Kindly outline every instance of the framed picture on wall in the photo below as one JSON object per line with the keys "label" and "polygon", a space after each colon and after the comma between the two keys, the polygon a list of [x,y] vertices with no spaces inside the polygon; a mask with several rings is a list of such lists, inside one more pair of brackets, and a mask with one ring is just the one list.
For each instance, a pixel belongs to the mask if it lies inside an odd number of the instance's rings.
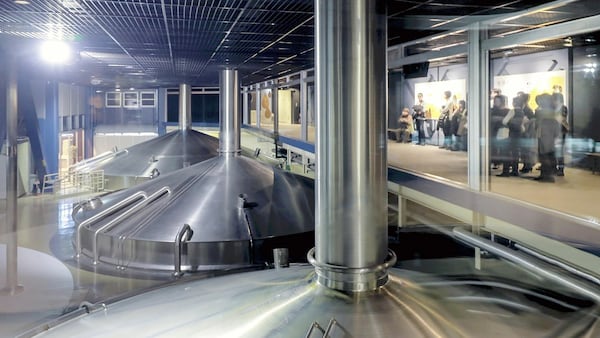
{"label": "framed picture on wall", "polygon": [[110,108],[120,108],[121,106],[121,93],[119,92],[106,92],[105,97],[105,107]]}

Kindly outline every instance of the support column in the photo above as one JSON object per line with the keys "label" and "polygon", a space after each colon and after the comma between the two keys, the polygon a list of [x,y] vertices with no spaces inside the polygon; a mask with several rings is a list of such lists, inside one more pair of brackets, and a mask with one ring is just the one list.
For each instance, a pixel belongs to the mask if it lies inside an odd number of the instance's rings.
{"label": "support column", "polygon": [[278,139],[279,132],[279,121],[278,92],[278,88],[277,83],[278,82],[274,81],[271,87],[271,108],[273,116],[273,132],[275,141],[279,140]]}
{"label": "support column", "polygon": [[307,89],[308,91],[307,80],[307,71],[301,71],[300,74],[300,113],[301,135],[301,140],[308,142],[308,121],[307,116],[308,108],[307,110],[308,100],[308,96]]}
{"label": "support column", "polygon": [[4,286],[0,292],[4,294],[15,295],[22,291],[23,287],[18,285],[18,251],[17,228],[18,221],[17,216],[17,145],[18,95],[17,70],[18,64],[16,56],[8,54],[5,61],[7,71],[6,112],[6,141],[8,162],[7,166],[6,185],[6,224],[3,232],[7,240],[6,247],[6,277]]}
{"label": "support column", "polygon": [[344,1],[316,0],[315,58],[317,123],[317,163],[316,186],[317,192],[315,261],[311,261],[316,267],[319,283],[332,288],[344,291],[366,291],[376,289],[387,281],[387,268],[395,259],[387,251],[387,153],[386,130],[387,94],[386,59],[387,31],[386,2],[381,0],[352,0]]}
{"label": "support column", "polygon": [[159,88],[157,92],[157,129],[159,137],[166,134],[167,108],[167,88]]}
{"label": "support column", "polygon": [[259,128],[260,128],[261,122],[261,100],[262,100],[260,88],[260,84],[256,84],[256,127]]}
{"label": "support column", "polygon": [[469,26],[468,38],[469,43],[468,50],[468,96],[467,100],[468,126],[468,184],[471,189],[479,191],[485,191],[489,190],[489,179],[490,151],[489,142],[482,142],[482,140],[490,140],[489,136],[489,103],[488,99],[490,91],[489,84],[489,64],[488,51],[481,51],[482,27],[481,23],[474,23]]}

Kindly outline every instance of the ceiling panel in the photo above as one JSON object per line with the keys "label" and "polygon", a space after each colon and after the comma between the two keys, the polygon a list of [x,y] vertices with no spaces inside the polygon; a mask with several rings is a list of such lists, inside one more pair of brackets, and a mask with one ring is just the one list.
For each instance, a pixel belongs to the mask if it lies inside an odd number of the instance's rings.
{"label": "ceiling panel", "polygon": [[[20,5],[11,0],[2,0],[0,4],[0,42],[6,50],[19,51],[24,63],[31,62],[26,68],[38,76],[58,76],[61,80],[104,87],[176,86],[184,81],[196,86],[213,86],[218,84],[218,70],[226,66],[238,67],[243,84],[248,84],[313,67],[314,51],[314,23],[313,0],[61,0],[31,1],[26,5]],[[541,0],[388,0],[389,43],[393,45],[468,24],[471,14],[476,16],[507,13],[548,2]],[[70,42],[79,55],[70,65],[46,69],[37,61],[36,46],[41,40],[58,39]],[[415,50],[439,48],[441,43],[453,43],[462,37],[451,36],[445,40],[415,46]],[[535,25],[536,21],[553,20],[541,12],[538,17],[530,17],[523,25]],[[499,26],[497,30],[505,30],[506,26]]]}

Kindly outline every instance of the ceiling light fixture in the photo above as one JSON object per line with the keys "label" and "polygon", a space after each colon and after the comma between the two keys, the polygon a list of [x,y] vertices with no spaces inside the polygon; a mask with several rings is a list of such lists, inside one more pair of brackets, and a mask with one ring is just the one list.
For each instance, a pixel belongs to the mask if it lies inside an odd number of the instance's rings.
{"label": "ceiling light fixture", "polygon": [[47,41],[42,44],[40,52],[42,59],[48,63],[63,64],[67,63],[72,57],[72,52],[70,46],[66,43],[62,41]]}
{"label": "ceiling light fixture", "polygon": [[14,0],[14,3],[17,4],[22,5],[26,5],[30,4],[30,1],[24,0]]}

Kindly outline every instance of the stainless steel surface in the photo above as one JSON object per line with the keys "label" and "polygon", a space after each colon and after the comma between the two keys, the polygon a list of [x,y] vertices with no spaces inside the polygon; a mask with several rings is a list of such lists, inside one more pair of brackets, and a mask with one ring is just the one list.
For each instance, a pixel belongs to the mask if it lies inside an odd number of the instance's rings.
{"label": "stainless steel surface", "polygon": [[138,184],[151,178],[155,169],[162,175],[208,159],[218,155],[218,139],[203,133],[188,129],[178,130],[132,146],[103,161],[96,161],[84,167],[79,167],[75,170],[87,171],[104,170],[106,181],[106,190],[117,190]]}
{"label": "stainless steel surface", "polygon": [[11,53],[7,53],[5,61],[6,72],[7,76],[6,81],[7,85],[6,90],[6,143],[7,159],[6,182],[6,223],[3,229],[3,233],[7,235],[6,256],[6,276],[4,285],[0,292],[15,295],[21,292],[23,288],[18,283],[18,255],[17,232],[17,199],[18,195],[17,188],[18,177],[17,158],[17,144],[18,98],[18,82],[17,73],[18,65],[16,56]]}
{"label": "stainless steel surface", "polygon": [[219,153],[232,154],[239,154],[241,150],[240,142],[241,138],[241,119],[239,107],[239,83],[237,70],[231,69],[223,69],[220,73],[220,131],[219,138],[220,142],[219,149]]}
{"label": "stainless steel surface", "polygon": [[[238,337],[303,337],[316,323],[323,330],[313,329],[311,337],[322,337],[329,326],[329,337],[547,337],[561,336],[565,332],[577,332],[577,336],[591,337],[600,334],[594,306],[567,292],[557,297],[543,294],[544,289],[553,289],[551,283],[544,284],[543,288],[527,290],[523,286],[537,278],[525,276],[520,283],[513,284],[500,276],[491,277],[484,274],[478,277],[450,279],[403,269],[390,269],[390,282],[374,293],[349,294],[326,288],[317,283],[314,271],[310,266],[294,266],[290,268],[239,274],[180,284],[107,305],[105,309],[84,315],[52,328],[37,337],[88,337],[94,333],[105,336]],[[443,261],[447,266],[456,268],[462,265],[456,261]]]}
{"label": "stainless steel surface", "polygon": [[[369,1],[365,0],[339,1],[317,0],[315,4],[316,12],[316,48],[315,57],[317,124],[317,181],[316,260],[324,267],[318,270],[320,281],[332,286],[340,284],[354,288],[345,277],[337,283],[338,273],[327,274],[327,266],[336,266],[357,269],[377,267],[385,262],[387,251],[387,223],[386,112],[387,108],[386,53],[386,1]],[[386,277],[378,274],[378,284],[384,284]],[[359,289],[365,287],[361,279],[355,287]]]}
{"label": "stainless steel surface", "polygon": [[[102,196],[100,206],[92,210],[79,209],[74,218],[79,228],[75,241],[79,238],[81,249],[80,262],[91,265],[95,256],[100,265],[107,264],[122,268],[139,268],[174,272],[174,252],[177,244],[175,240],[177,234],[184,224],[188,223],[195,236],[182,244],[181,271],[207,270],[261,264],[272,258],[262,252],[269,241],[280,236],[294,236],[312,231],[314,227],[314,189],[312,180],[272,168],[244,156],[220,156],[157,178],[128,189]],[[246,195],[245,208],[239,208],[239,197],[242,193]],[[153,200],[149,197],[158,192],[159,198]],[[98,232],[96,245],[95,234],[100,229],[104,229]],[[161,193],[165,189],[171,193]]]}
{"label": "stainless steel surface", "polygon": [[573,278],[559,275],[543,267],[539,266],[533,260],[518,252],[511,252],[500,245],[486,240],[463,229],[457,227],[453,229],[452,233],[457,238],[477,247],[491,252],[522,267],[535,272],[539,275],[555,281],[590,298],[596,302],[600,302],[600,295],[597,289],[591,289],[585,286]]}
{"label": "stainless steel surface", "polygon": [[191,86],[188,84],[180,84],[179,89],[179,125],[181,130],[186,130],[191,128],[192,121],[191,116]]}

